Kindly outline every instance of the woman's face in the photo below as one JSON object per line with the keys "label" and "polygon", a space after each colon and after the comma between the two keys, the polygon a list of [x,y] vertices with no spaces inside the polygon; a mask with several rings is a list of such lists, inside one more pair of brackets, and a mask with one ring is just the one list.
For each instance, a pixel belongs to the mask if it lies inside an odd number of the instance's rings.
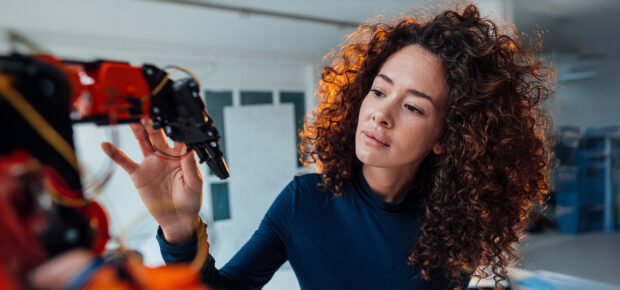
{"label": "woman's face", "polygon": [[355,144],[357,158],[366,166],[416,171],[419,165],[431,150],[440,155],[442,148],[438,141],[443,122],[449,89],[446,80],[445,72],[439,58],[418,45],[410,45],[401,49],[389,57],[374,80],[371,89],[364,99],[359,113]]}

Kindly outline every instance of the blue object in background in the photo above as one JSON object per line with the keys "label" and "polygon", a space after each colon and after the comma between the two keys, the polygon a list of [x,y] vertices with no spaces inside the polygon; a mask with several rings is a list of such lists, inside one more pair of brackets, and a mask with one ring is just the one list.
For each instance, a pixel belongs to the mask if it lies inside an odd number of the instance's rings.
{"label": "blue object in background", "polygon": [[554,175],[553,177],[555,186],[556,220],[557,227],[559,231],[569,233],[577,233],[579,230],[579,216],[580,210],[578,173],[577,175],[578,167],[576,166],[560,166],[554,171]]}
{"label": "blue object in background", "polygon": [[561,129],[562,134],[566,133],[569,137],[561,137],[554,150],[561,164],[555,171],[553,175],[554,189],[554,196],[556,204],[556,221],[559,232],[574,233],[589,231],[613,232],[617,225],[616,219],[620,219],[617,215],[616,202],[618,191],[618,184],[620,177],[620,135],[620,127],[589,128],[579,140],[578,133],[574,127]]}
{"label": "blue object in background", "polygon": [[582,290],[586,289],[591,290],[620,290],[620,287],[615,286],[603,283],[552,272],[544,271],[536,271],[533,275],[518,281],[513,281],[515,289],[546,290]]}

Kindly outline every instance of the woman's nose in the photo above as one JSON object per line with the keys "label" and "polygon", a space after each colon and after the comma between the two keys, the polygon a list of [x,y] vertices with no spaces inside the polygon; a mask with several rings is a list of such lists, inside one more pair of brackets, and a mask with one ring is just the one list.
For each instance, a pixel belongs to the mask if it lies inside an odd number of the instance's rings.
{"label": "woman's nose", "polygon": [[373,111],[372,118],[373,121],[380,126],[388,128],[391,128],[393,125],[393,120],[391,116],[391,111],[390,107],[386,105],[383,105],[378,107]]}

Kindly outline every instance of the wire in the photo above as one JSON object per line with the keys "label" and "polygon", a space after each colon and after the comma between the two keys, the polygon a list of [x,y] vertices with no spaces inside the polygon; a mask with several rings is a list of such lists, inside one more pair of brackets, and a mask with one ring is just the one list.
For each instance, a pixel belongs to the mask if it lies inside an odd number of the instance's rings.
{"label": "wire", "polygon": [[[94,180],[85,182],[84,191],[94,192],[92,198],[93,198],[102,193],[103,187],[110,179],[113,173],[115,165],[113,161],[110,158],[107,168],[104,172],[105,173],[98,175],[102,177],[94,177]],[[169,79],[171,75],[177,71],[182,71],[186,73],[200,86],[200,83],[196,74],[190,70],[186,68],[178,66],[167,66],[163,69],[170,68],[170,70],[165,76],[151,92],[150,94],[142,98],[141,101],[143,103],[149,100],[153,96],[159,93]],[[110,125],[113,131],[112,137],[113,139],[111,143],[114,145],[118,145],[118,133],[115,129],[117,124],[116,119],[117,114],[124,110],[130,109],[131,105],[129,105],[119,107],[114,110],[109,111],[109,115]],[[187,151],[180,155],[172,155],[158,148],[154,145],[153,145],[145,131],[145,138],[159,157],[168,160],[179,160],[184,158],[189,155],[192,151],[191,149],[187,149]],[[84,166],[82,167],[86,168],[88,167]]]}
{"label": "wire", "polygon": [[[81,172],[76,155],[75,151],[69,144],[40,114],[11,84],[10,77],[0,72],[0,93],[8,102],[35,131],[54,149],[78,172]],[[73,191],[68,188],[64,189],[61,184],[52,182],[51,184],[53,189],[50,192],[52,199],[58,204],[71,207],[87,206],[90,202],[88,199],[81,197],[78,198],[68,197],[58,192],[58,188],[64,191]],[[100,192],[104,185],[109,179],[111,175],[111,169],[114,167],[110,167],[105,177],[92,183],[95,190]],[[74,191],[74,196],[83,196],[83,191]]]}
{"label": "wire", "polygon": [[207,240],[206,227],[203,227],[204,224],[199,217],[199,222],[195,223],[194,230],[197,236],[197,249],[196,254],[190,265],[190,266],[196,273],[200,273],[203,266],[207,258],[209,253],[209,249]]}
{"label": "wire", "polygon": [[[29,54],[40,54],[43,50],[35,43],[29,39],[15,31],[9,30],[11,31],[8,31],[9,40],[14,43],[18,43],[22,44],[28,48]],[[16,50],[15,48],[14,46],[14,50]]]}
{"label": "wire", "polygon": [[[11,78],[5,74],[0,72],[0,94],[45,141],[53,148],[78,172],[80,172],[76,155],[74,150],[67,142],[39,113],[35,108],[31,106],[28,102],[18,91],[14,89],[11,83]],[[53,168],[49,167],[44,182],[47,192],[55,203],[64,206],[75,208],[93,206],[92,200],[84,198],[82,190],[72,190],[67,187],[60,184],[56,179],[62,180],[60,176],[56,174]],[[101,225],[96,217],[87,217],[91,220],[89,223],[94,235],[98,235],[104,232]],[[74,197],[69,197],[66,193],[70,192]],[[104,179],[103,183],[108,181]],[[64,191],[61,194],[60,190]]]}
{"label": "wire", "polygon": [[186,68],[178,66],[167,66],[164,68],[171,68],[171,69],[165,76],[152,91],[150,94],[142,98],[141,100],[143,103],[147,101],[152,97],[159,93],[169,79],[172,74],[177,71],[182,71],[190,75],[195,82],[200,86],[200,84],[198,78],[195,73],[194,73],[190,70]]}
{"label": "wire", "polygon": [[[60,205],[67,207],[81,207],[88,206],[92,201],[83,197],[82,191],[78,191],[70,189],[68,187],[61,185],[58,179],[62,179],[50,166],[46,171],[47,178],[44,180],[44,184],[49,194],[54,202]],[[69,195],[78,196],[76,197],[69,197]]]}
{"label": "wire", "polygon": [[[88,179],[84,176],[83,188],[84,192],[92,192],[93,194],[91,198],[94,198],[102,193],[104,185],[110,180],[115,168],[115,164],[112,159],[106,157],[107,165],[104,165],[103,170],[101,169],[97,172],[100,172],[93,177]],[[118,112],[114,111],[110,111],[108,119],[110,120],[111,136],[111,142],[114,146],[118,148],[119,140],[119,136],[117,128],[117,120],[116,116]],[[87,164],[83,164],[79,167],[83,169],[82,173],[85,175],[88,168]]]}
{"label": "wire", "polygon": [[[137,226],[139,222],[149,215],[153,216],[153,213],[168,211],[182,212],[189,210],[186,208],[174,208],[169,202],[161,201],[155,201],[148,206],[152,207],[147,211],[143,211],[131,220],[124,229],[120,229],[117,236],[113,238],[119,245],[119,250],[124,253],[128,247],[125,246],[126,232],[131,232],[131,229]],[[206,231],[205,225],[199,215],[193,225],[195,233],[197,237],[197,245],[196,243],[197,251],[190,265],[191,269],[197,273],[199,273],[207,258],[208,257],[209,249],[207,238],[208,238]]]}
{"label": "wire", "polygon": [[[40,114],[17,90],[15,90],[11,84],[11,78],[5,74],[0,73],[0,94],[44,140],[64,158],[77,172],[81,172],[75,152],[75,151],[69,144]],[[46,180],[49,186],[49,192],[53,201],[60,205],[71,207],[80,207],[89,205],[91,201],[83,196],[83,191],[77,191],[66,188],[59,183],[52,180]],[[100,193],[104,185],[109,179],[111,175],[113,167],[110,167],[103,179],[97,180],[92,183],[96,195]],[[59,192],[59,190],[65,191],[71,191],[76,197],[69,197]]]}
{"label": "wire", "polygon": [[[80,172],[75,150],[62,137],[17,90],[15,90],[11,83],[11,77],[5,74],[0,72],[0,93],[8,102],[30,125],[36,132],[70,164],[76,171]],[[58,204],[69,207],[82,207],[92,205],[92,199],[85,198],[82,191],[75,191],[65,187],[52,178],[46,178],[44,183],[53,201]],[[191,264],[192,269],[198,273],[208,256],[208,246],[205,228],[201,229],[202,222],[197,222],[194,226],[198,237],[196,255]],[[194,80],[198,83],[195,74],[187,69],[180,67],[174,67],[148,96],[142,98],[142,102],[148,101],[148,98],[157,94],[163,87],[169,78],[171,74],[178,70],[181,70],[191,75]],[[111,175],[111,170],[108,170],[103,179],[95,182],[93,188],[99,193]],[[156,152],[161,153],[160,157],[174,158],[175,159],[182,158],[193,152],[189,150],[181,156],[174,156],[166,153],[158,149],[148,140],[151,144]],[[96,220],[91,220],[91,226],[95,232],[101,232],[100,226]],[[122,251],[127,251],[121,235],[116,238]],[[68,197],[65,191],[71,191],[76,197]],[[113,121],[115,116],[111,114]]]}
{"label": "wire", "polygon": [[174,69],[182,71],[186,73],[196,82],[199,87],[200,85],[199,79],[197,76],[194,72],[184,67],[172,65],[171,65],[164,66],[164,69]]}
{"label": "wire", "polygon": [[62,156],[75,170],[79,172],[79,168],[75,152],[69,144],[39,113],[36,109],[32,107],[20,93],[14,89],[10,81],[10,77],[0,72],[0,93],[8,102],[31,126],[38,134]]}
{"label": "wire", "polygon": [[[164,86],[170,78],[171,75],[177,71],[182,71],[188,74],[197,85],[200,86],[199,80],[196,74],[190,70],[184,67],[169,65],[171,66],[165,66],[164,69],[170,69],[165,76],[151,92],[150,94],[142,98],[141,99],[142,103],[146,102],[152,97],[158,94],[162,90]],[[148,141],[152,148],[157,154],[160,157],[167,160],[179,160],[184,158],[192,152],[192,150],[188,148],[186,152],[180,155],[173,155],[161,150],[154,145],[147,136],[149,135],[144,131],[145,140]]]}

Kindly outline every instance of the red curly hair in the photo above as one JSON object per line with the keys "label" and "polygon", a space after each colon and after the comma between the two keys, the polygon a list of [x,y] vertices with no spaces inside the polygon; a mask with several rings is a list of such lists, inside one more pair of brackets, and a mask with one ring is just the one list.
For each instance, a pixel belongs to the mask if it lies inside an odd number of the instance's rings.
{"label": "red curly hair", "polygon": [[440,141],[445,152],[439,155],[429,154],[419,167],[415,182],[423,185],[423,195],[419,203],[421,226],[416,243],[409,257],[410,264],[419,268],[421,277],[428,280],[437,273],[445,273],[446,278],[462,286],[464,274],[487,278],[489,273],[475,271],[484,266],[493,272],[496,282],[505,279],[506,267],[519,259],[513,247],[527,224],[527,218],[536,204],[542,202],[549,190],[548,174],[552,141],[550,133],[551,121],[543,106],[552,92],[555,72],[534,57],[541,42],[534,42],[538,47],[528,48],[518,37],[502,34],[494,22],[481,17],[477,7],[471,4],[460,10],[448,10],[425,22],[410,17],[391,23],[363,24],[326,58],[332,63],[323,69],[317,95],[320,101],[313,113],[313,120],[307,121],[301,135],[300,151],[305,164],[316,163],[323,178],[322,187],[339,195],[343,195],[343,186],[363,164],[355,156],[355,136],[360,106],[380,68],[389,56],[408,45],[419,45],[438,57],[444,67],[449,88],[448,104]]}

